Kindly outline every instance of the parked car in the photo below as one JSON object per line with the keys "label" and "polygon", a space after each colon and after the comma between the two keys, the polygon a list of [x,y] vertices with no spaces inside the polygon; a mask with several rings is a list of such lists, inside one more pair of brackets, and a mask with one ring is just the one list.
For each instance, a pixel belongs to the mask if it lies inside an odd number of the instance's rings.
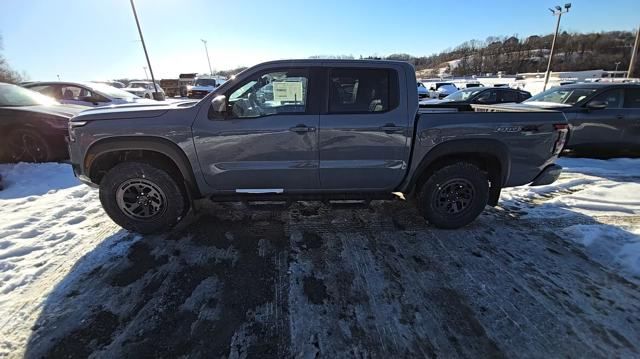
{"label": "parked car", "polygon": [[427,109],[450,109],[454,111],[473,111],[471,104],[486,104],[513,103],[519,103],[531,97],[531,94],[525,91],[508,88],[477,87],[470,88],[458,91],[440,100],[433,99],[420,101],[420,108]]}
{"label": "parked car", "polygon": [[429,97],[429,92],[425,86],[422,82],[418,82],[417,84],[417,88],[418,98],[420,99],[424,99]]}
{"label": "parked car", "polygon": [[425,84],[429,91],[430,96],[428,97],[439,99],[443,98],[459,90],[453,83],[449,82],[432,82],[430,83],[425,83]]}
{"label": "parked car", "polygon": [[123,90],[139,97],[149,99],[154,99],[154,92],[161,93],[164,99],[165,94],[163,90],[157,82],[154,88],[154,83],[150,81],[131,81]]}
{"label": "parked car", "polygon": [[[561,168],[553,163],[563,147],[568,125],[560,112],[532,110],[528,113],[419,113],[414,66],[404,62],[363,60],[290,60],[269,62],[250,68],[219,87],[197,103],[163,104],[115,109],[91,109],[71,119],[69,135],[72,167],[80,180],[100,189],[100,200],[107,213],[116,223],[129,230],[146,233],[168,230],[188,212],[191,198],[211,198],[215,200],[388,199],[395,192],[403,192],[406,198],[416,197],[420,209],[433,225],[444,228],[457,228],[472,222],[488,204],[496,205],[502,188],[527,184],[542,185],[556,181]],[[273,98],[260,100],[258,93],[270,86]],[[535,137],[527,132],[535,126]]]}
{"label": "parked car", "polygon": [[206,76],[200,76],[195,79],[195,84],[187,88],[187,98],[202,98],[209,94],[216,88],[222,84],[225,80],[216,77]]}
{"label": "parked car", "polygon": [[125,84],[119,81],[93,81],[91,82],[98,83],[99,83],[111,86],[116,88],[121,89],[125,87]]}
{"label": "parked car", "polygon": [[68,152],[65,139],[67,132],[69,118],[87,108],[79,106],[65,106],[52,99],[37,92],[20,87],[12,84],[0,83],[0,160],[5,161],[16,162],[20,161],[33,162],[60,161],[68,158]]}
{"label": "parked car", "polygon": [[553,88],[534,96],[518,105],[499,106],[493,111],[512,111],[524,108],[528,110],[532,108],[537,108],[560,111],[564,113],[570,125],[570,133],[566,149],[585,153],[636,152],[640,151],[640,84],[624,83],[598,83],[577,83]]}
{"label": "parked car", "polygon": [[93,107],[106,106],[133,103],[148,103],[149,101],[117,88],[102,83],[86,82],[65,82],[56,81],[52,82],[35,82],[22,86],[50,97],[63,104],[69,104]]}

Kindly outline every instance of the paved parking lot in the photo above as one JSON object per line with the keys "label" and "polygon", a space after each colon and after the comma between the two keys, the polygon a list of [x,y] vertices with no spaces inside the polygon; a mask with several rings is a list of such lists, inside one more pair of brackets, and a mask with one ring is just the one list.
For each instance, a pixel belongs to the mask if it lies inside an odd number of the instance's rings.
{"label": "paved parking lot", "polygon": [[[200,214],[168,235],[140,237],[118,230],[75,264],[67,278],[60,281],[44,303],[26,346],[26,357],[179,357],[358,357],[635,357],[640,355],[640,289],[635,278],[625,278],[587,257],[579,247],[556,234],[570,224],[637,222],[638,217],[598,218],[573,213],[550,220],[523,217],[529,203],[517,203],[489,210],[472,225],[462,230],[447,231],[430,228],[409,203],[397,202],[373,202],[369,208],[337,208],[314,202],[296,204],[288,209],[248,208],[239,204],[206,204]],[[124,247],[123,255],[108,255]]]}

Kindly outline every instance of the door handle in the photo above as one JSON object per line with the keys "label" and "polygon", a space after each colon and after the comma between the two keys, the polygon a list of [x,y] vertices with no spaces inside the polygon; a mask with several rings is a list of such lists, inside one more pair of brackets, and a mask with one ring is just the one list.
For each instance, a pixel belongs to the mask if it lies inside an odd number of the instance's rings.
{"label": "door handle", "polygon": [[615,116],[617,117],[616,118],[619,120],[624,119],[624,116],[620,114],[619,114]]}
{"label": "door handle", "polygon": [[403,131],[405,128],[401,126],[396,126],[395,124],[391,123],[387,124],[385,124],[385,125],[378,128],[388,134],[390,134],[395,133],[401,131]]}
{"label": "door handle", "polygon": [[317,129],[314,127],[309,127],[303,124],[299,124],[295,126],[288,129],[293,132],[300,133],[314,132]]}

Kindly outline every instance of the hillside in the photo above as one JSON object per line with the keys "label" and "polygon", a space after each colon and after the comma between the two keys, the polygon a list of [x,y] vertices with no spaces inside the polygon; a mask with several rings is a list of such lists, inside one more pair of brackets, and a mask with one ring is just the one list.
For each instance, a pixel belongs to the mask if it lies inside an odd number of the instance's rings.
{"label": "hillside", "polygon": [[[426,75],[437,75],[443,68],[455,76],[462,76],[502,72],[506,74],[513,74],[527,72],[544,72],[546,67],[553,34],[542,36],[530,36],[526,38],[520,38],[516,36],[506,37],[490,37],[483,41],[479,40],[468,41],[452,49],[428,56],[417,57],[407,54],[392,54],[385,59],[408,61],[414,64],[417,70]],[[618,69],[627,71],[636,34],[628,31],[614,31],[595,33],[562,33],[558,36],[552,69],[554,71],[574,71],[594,69],[615,70],[616,62],[620,62]],[[634,71],[637,76],[640,64],[637,63]]]}

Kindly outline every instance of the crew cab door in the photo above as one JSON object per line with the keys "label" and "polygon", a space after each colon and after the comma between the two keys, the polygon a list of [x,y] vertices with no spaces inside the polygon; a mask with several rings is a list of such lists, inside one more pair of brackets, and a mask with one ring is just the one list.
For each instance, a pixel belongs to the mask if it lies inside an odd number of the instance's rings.
{"label": "crew cab door", "polygon": [[[394,67],[382,68],[349,68],[329,66],[326,71],[327,104],[320,116],[319,150],[320,154],[320,183],[323,190],[391,191],[400,184],[406,171],[409,155],[409,127],[413,120],[407,111],[407,96],[415,97],[415,93],[408,94],[399,90],[409,88],[403,73]],[[415,85],[411,82],[412,91]]]}
{"label": "crew cab door", "polygon": [[640,89],[634,88],[627,88],[624,90],[625,96],[623,108],[623,114],[625,122],[624,126],[622,142],[631,149],[640,150]]}
{"label": "crew cab door", "polygon": [[217,191],[244,193],[277,193],[318,188],[318,111],[311,88],[314,84],[313,70],[302,68],[275,68],[255,73],[231,88],[225,94],[227,101],[226,110],[223,116],[211,116],[209,104],[200,110],[193,126],[194,143],[199,161],[207,183]]}
{"label": "crew cab door", "polygon": [[[622,108],[624,96],[623,89],[611,89],[598,94],[589,100],[582,109],[582,110],[575,114],[575,118],[571,123],[572,127],[571,140],[570,139],[571,146],[579,146],[591,148],[610,149],[614,149],[619,148],[625,124],[624,112]],[[606,103],[606,108],[602,109],[592,109],[588,107],[590,102],[601,101]]]}

